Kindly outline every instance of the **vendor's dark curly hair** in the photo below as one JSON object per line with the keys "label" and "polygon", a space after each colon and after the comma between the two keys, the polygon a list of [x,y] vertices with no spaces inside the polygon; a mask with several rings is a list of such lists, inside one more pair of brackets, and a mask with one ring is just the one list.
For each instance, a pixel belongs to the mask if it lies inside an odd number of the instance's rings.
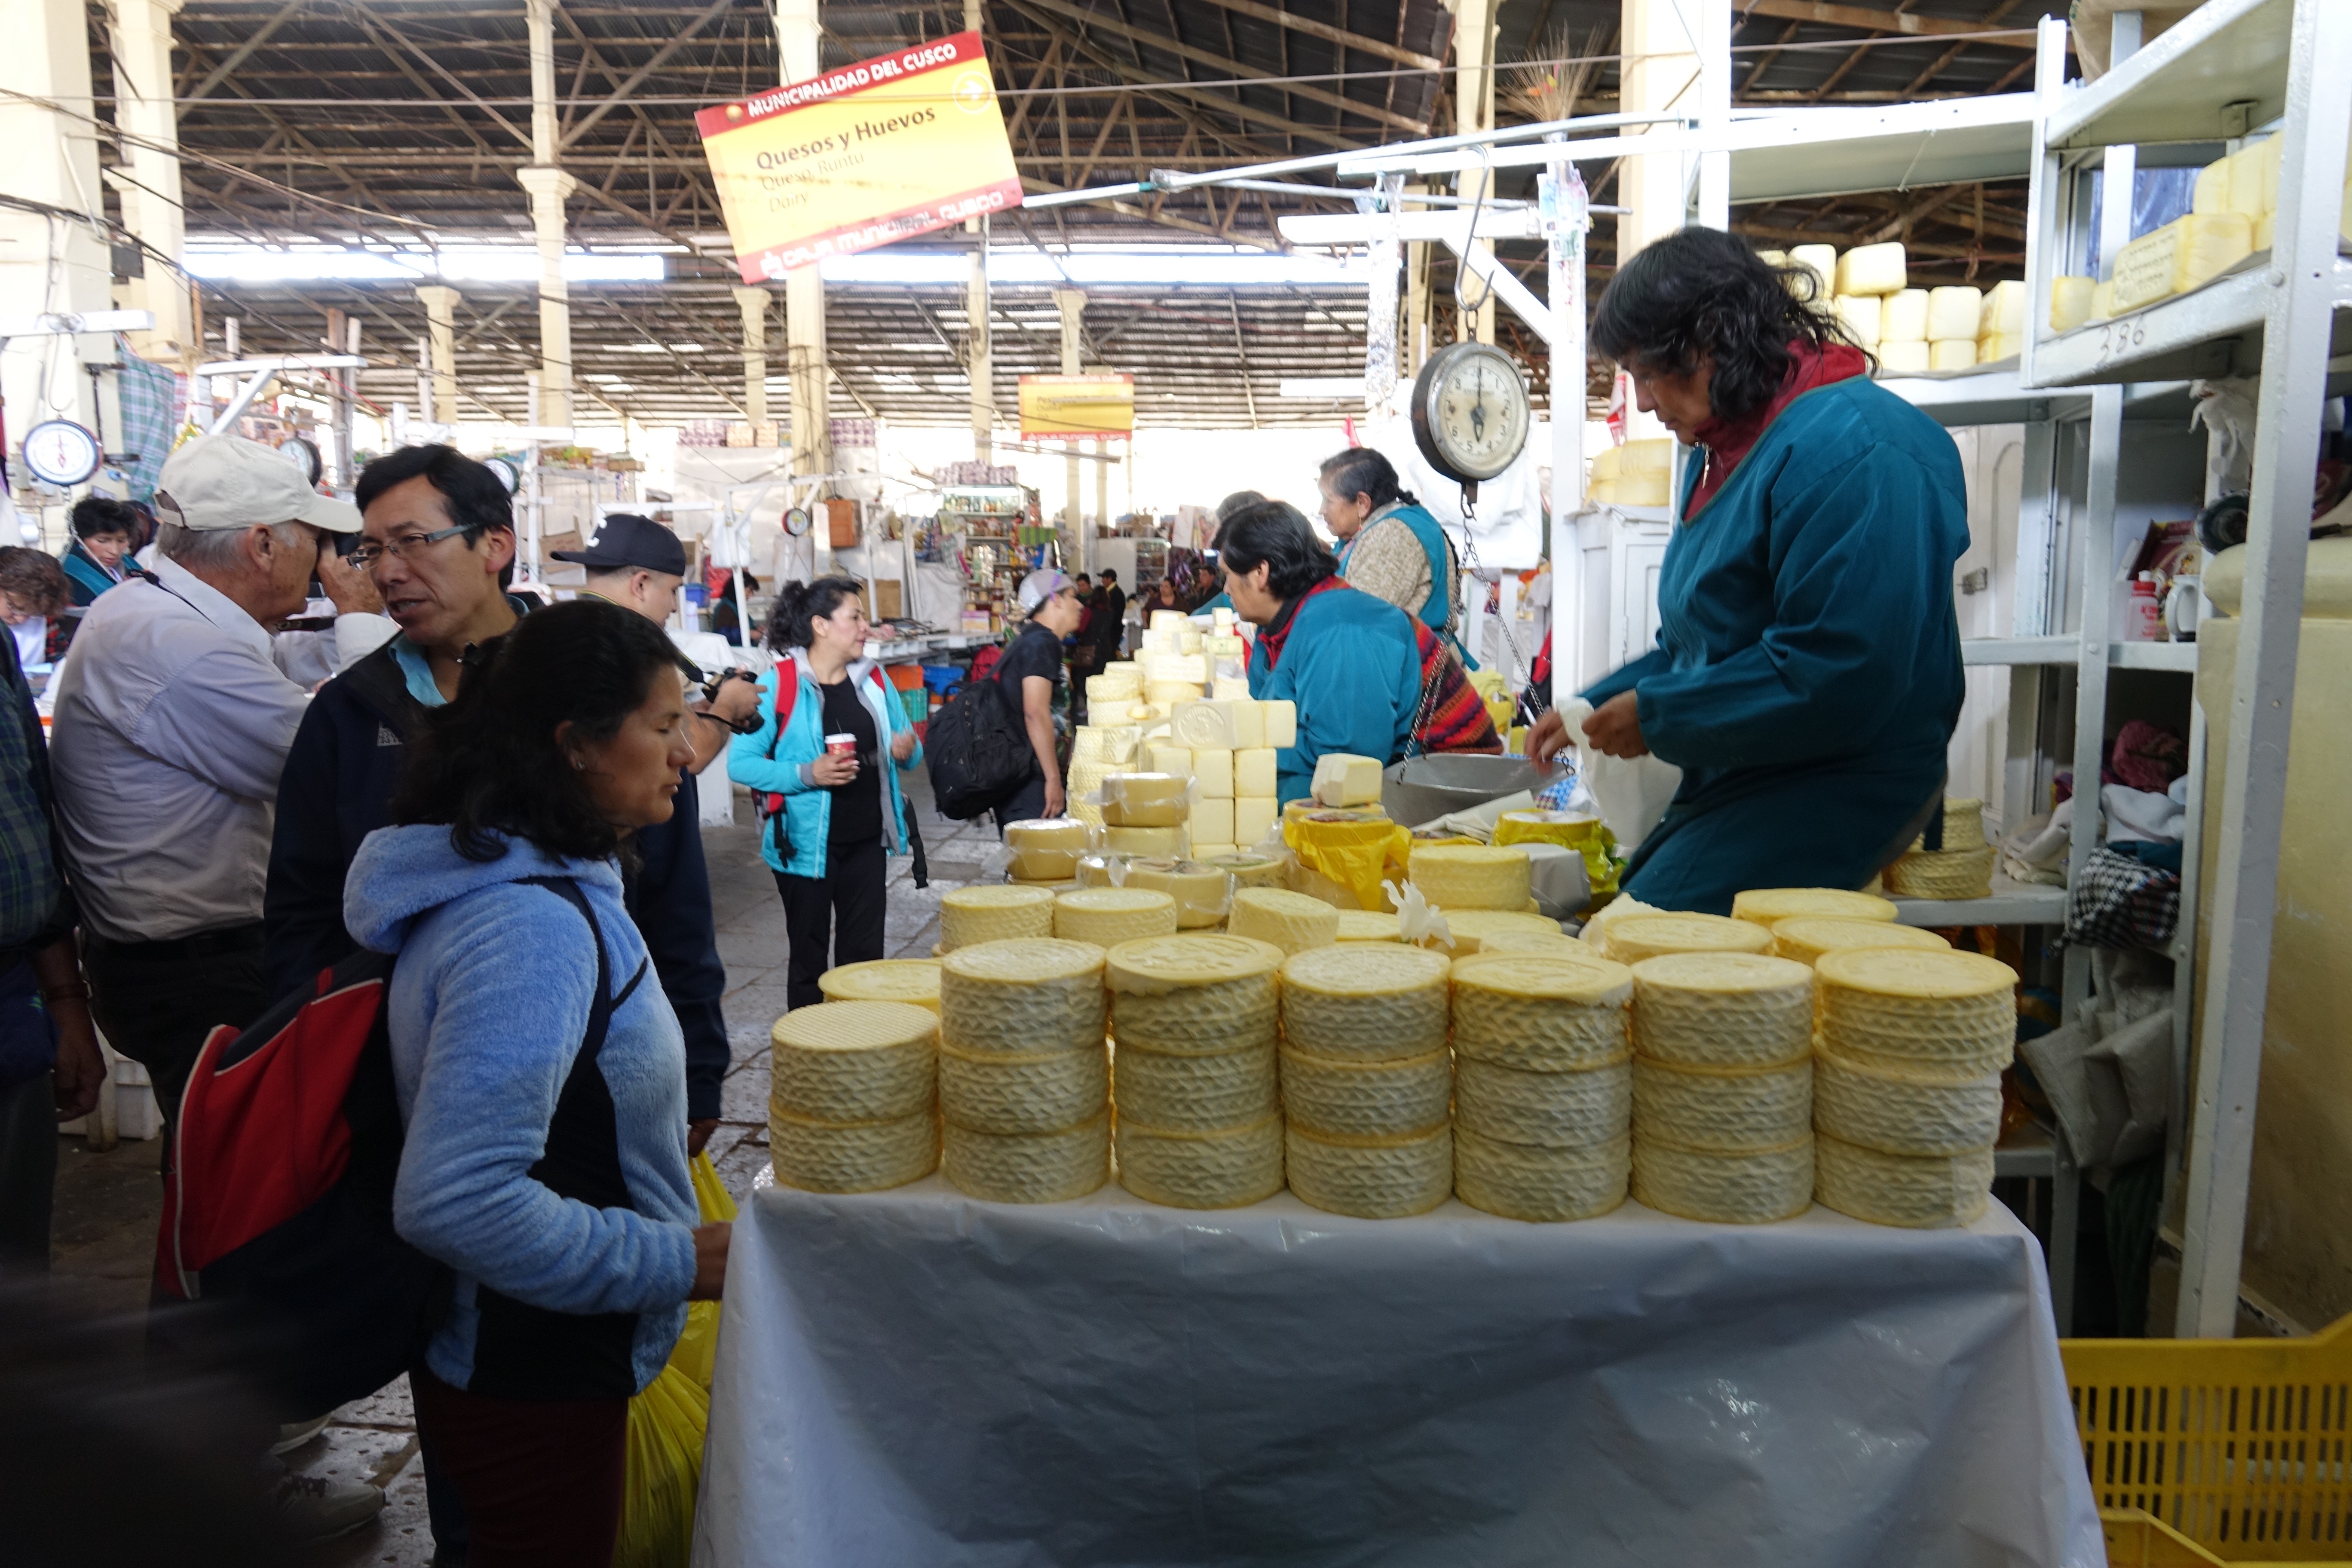
{"label": "vendor's dark curly hair", "polygon": [[1221,563],[1229,571],[1244,576],[1263,563],[1270,564],[1266,590],[1286,602],[1306,592],[1338,572],[1337,559],[1317,536],[1302,513],[1285,501],[1266,501],[1243,510],[1223,521],[1219,539]]}
{"label": "vendor's dark curly hair", "polygon": [[1738,418],[1762,408],[1780,392],[1790,370],[1790,345],[1801,342],[1817,349],[1836,342],[1860,346],[1828,308],[1816,274],[1808,267],[1769,265],[1743,241],[1721,230],[1689,226],[1654,242],[1620,266],[1597,305],[1591,336],[1593,349],[1623,365],[1676,374],[1688,374],[1703,353],[1713,357],[1709,403],[1717,417]]}
{"label": "vendor's dark curly hair", "polygon": [[773,597],[765,640],[767,647],[777,652],[810,646],[814,640],[813,620],[831,617],[845,602],[861,597],[862,586],[856,579],[831,574],[804,584],[797,581],[782,583]]}

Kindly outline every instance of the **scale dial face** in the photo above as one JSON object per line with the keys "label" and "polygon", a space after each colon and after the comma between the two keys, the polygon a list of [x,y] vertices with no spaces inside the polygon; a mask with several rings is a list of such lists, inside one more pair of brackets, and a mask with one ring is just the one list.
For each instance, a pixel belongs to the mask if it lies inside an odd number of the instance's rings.
{"label": "scale dial face", "polygon": [[1433,354],[1417,377],[1413,390],[1412,419],[1418,446],[1434,468],[1458,481],[1483,481],[1502,473],[1524,448],[1532,421],[1529,399],[1518,369],[1508,354],[1495,346],[1473,342],[1450,345]]}
{"label": "scale dial face", "polygon": [[98,468],[102,454],[94,433],[72,421],[58,419],[37,424],[26,433],[23,444],[23,457],[28,469],[38,481],[54,486],[69,486],[88,480]]}
{"label": "scale dial face", "polygon": [[785,533],[793,538],[803,537],[809,532],[813,521],[811,509],[796,506],[788,509],[782,516],[782,527]]}
{"label": "scale dial face", "polygon": [[499,479],[509,496],[519,492],[521,476],[520,467],[510,458],[494,456],[485,460],[485,464]]}
{"label": "scale dial face", "polygon": [[303,437],[289,437],[278,449],[303,474],[306,483],[315,487],[323,476],[323,458],[317,445]]}

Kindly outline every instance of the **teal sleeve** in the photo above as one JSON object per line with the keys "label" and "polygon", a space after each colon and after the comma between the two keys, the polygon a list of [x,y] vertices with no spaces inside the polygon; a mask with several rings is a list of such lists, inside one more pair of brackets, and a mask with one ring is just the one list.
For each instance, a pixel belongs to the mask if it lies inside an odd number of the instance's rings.
{"label": "teal sleeve", "polygon": [[1326,754],[1345,753],[1371,757],[1385,765],[1396,750],[1400,731],[1399,691],[1384,668],[1394,662],[1395,650],[1374,628],[1352,624],[1314,627],[1313,639],[1295,638],[1291,656],[1274,673],[1270,698],[1289,698],[1297,706],[1297,746],[1276,750],[1277,799],[1284,804],[1308,795],[1317,761]]}
{"label": "teal sleeve", "polygon": [[761,724],[758,730],[734,737],[729,744],[728,765],[730,780],[759,792],[791,795],[814,786],[804,782],[801,763],[815,760],[812,757],[796,757],[788,744],[776,744],[771,756],[772,742],[776,740],[776,706],[774,692],[780,671],[790,669],[790,665],[781,664],[761,677],[760,684],[767,698],[761,707]]}
{"label": "teal sleeve", "polygon": [[1654,647],[1651,650],[1614,670],[1578,694],[1597,708],[1613,697],[1631,689],[1646,678],[1668,672],[1672,667],[1671,657],[1662,648]]}

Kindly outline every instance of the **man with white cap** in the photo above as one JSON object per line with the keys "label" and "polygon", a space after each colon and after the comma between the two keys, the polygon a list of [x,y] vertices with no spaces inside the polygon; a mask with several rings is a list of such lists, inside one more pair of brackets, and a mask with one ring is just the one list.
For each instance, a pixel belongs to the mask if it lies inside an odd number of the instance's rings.
{"label": "man with white cap", "polygon": [[1062,640],[1074,633],[1084,612],[1073,581],[1059,571],[1045,569],[1029,574],[1020,584],[1017,598],[1026,619],[1022,632],[1006,649],[993,674],[1031,741],[1036,766],[1032,775],[995,813],[1000,829],[1007,823],[1063,815],[1066,805],[1053,717],[1053,700],[1063,672]]}

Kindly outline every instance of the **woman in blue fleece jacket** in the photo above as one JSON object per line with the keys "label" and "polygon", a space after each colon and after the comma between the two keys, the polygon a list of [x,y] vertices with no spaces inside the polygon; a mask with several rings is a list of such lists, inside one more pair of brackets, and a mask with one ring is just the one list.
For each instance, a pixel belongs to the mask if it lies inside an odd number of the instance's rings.
{"label": "woman in blue fleece jacket", "polygon": [[620,866],[631,834],[667,820],[688,752],[677,658],[660,628],[617,606],[583,600],[531,616],[485,651],[414,748],[389,826],[363,840],[346,882],[347,927],[369,949],[398,952],[388,1001],[390,1049],[407,1134],[394,1201],[401,1236],[454,1270],[454,1297],[412,1378],[423,1445],[463,1500],[475,1564],[607,1563],[620,1521],[628,1402],[667,1363],[690,1299],[717,1297],[723,1279],[728,1228],[701,1226],[688,1169],[683,1037],[624,904]]}

